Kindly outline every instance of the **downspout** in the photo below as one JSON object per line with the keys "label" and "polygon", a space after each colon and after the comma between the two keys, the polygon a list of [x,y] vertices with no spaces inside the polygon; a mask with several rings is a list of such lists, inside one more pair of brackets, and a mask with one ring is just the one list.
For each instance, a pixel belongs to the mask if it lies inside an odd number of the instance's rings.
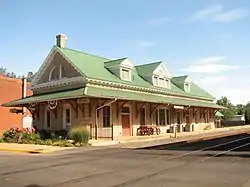
{"label": "downspout", "polygon": [[[22,99],[26,98],[27,96],[27,78],[26,80],[25,76],[23,76],[22,81]],[[25,114],[25,109],[26,108],[22,107],[22,114]]]}
{"label": "downspout", "polygon": [[97,133],[95,138],[97,139],[98,133],[98,116],[97,118],[98,110],[99,110],[104,107],[113,103],[117,101],[117,98],[114,99],[114,100],[107,103],[97,108],[96,109],[95,114],[96,128],[96,133]]}

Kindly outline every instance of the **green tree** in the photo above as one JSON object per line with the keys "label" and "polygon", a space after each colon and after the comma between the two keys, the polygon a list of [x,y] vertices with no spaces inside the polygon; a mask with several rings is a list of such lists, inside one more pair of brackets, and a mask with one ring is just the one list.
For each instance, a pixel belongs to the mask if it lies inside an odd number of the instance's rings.
{"label": "green tree", "polygon": [[248,102],[245,108],[245,122],[246,124],[250,124],[250,102]]}
{"label": "green tree", "polygon": [[246,106],[241,104],[237,104],[236,107],[236,114],[239,115],[244,115],[246,110]]}
{"label": "green tree", "polygon": [[223,115],[223,119],[230,119],[235,115],[237,111],[236,107],[232,104],[230,100],[228,100],[228,98],[224,96],[222,96],[221,99],[217,100],[217,103],[218,105],[226,107],[227,109],[221,111],[221,112],[224,116]]}
{"label": "green tree", "polygon": [[1,74],[5,75],[7,71],[7,69],[2,67],[0,67],[0,74]]}

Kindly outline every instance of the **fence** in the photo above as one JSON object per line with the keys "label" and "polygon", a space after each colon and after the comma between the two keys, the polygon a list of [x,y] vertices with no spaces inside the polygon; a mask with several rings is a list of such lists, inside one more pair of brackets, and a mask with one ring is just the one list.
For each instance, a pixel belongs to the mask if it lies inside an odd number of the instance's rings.
{"label": "fence", "polygon": [[114,133],[113,134],[114,127],[113,129],[113,124],[109,127],[97,127],[97,125],[94,125],[90,124],[90,139],[109,139],[113,140],[114,139],[113,135]]}

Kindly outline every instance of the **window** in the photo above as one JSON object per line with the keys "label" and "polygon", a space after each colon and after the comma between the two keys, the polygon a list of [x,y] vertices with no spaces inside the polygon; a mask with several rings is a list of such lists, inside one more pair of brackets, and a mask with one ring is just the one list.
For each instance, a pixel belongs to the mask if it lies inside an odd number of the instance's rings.
{"label": "window", "polygon": [[170,113],[169,109],[160,109],[156,110],[156,125],[164,126],[169,125],[170,125]]}
{"label": "window", "polygon": [[154,76],[153,84],[157,86],[158,86],[158,77],[156,76]]}
{"label": "window", "polygon": [[146,111],[144,107],[143,106],[140,110],[140,125],[146,125],[146,118],[145,120],[146,116]]}
{"label": "window", "polygon": [[163,78],[159,78],[159,85],[160,87],[164,87],[164,79]]}
{"label": "window", "polygon": [[60,66],[60,79],[63,78],[67,77],[66,76],[65,70],[63,66]]}
{"label": "window", "polygon": [[110,127],[111,126],[110,121],[110,106],[105,106],[103,109],[103,127]]}
{"label": "window", "polygon": [[170,89],[171,88],[170,84],[171,86],[170,82],[171,83],[169,79],[165,79],[165,87]]}
{"label": "window", "polygon": [[125,114],[129,114],[130,112],[130,108],[128,107],[122,107],[122,113]]}
{"label": "window", "polygon": [[184,83],[184,90],[187,92],[191,91],[190,90],[189,83]]}
{"label": "window", "polygon": [[130,81],[131,79],[131,71],[126,69],[121,69],[121,78],[124,80]]}
{"label": "window", "polygon": [[170,89],[171,87],[171,82],[169,78],[160,78],[157,76],[153,76],[153,85],[161,87],[164,87]]}
{"label": "window", "polygon": [[47,110],[46,115],[46,122],[47,128],[50,128],[51,126],[51,111],[49,110]]}
{"label": "window", "polygon": [[67,125],[71,123],[71,113],[70,109],[66,109],[65,112],[65,121]]}
{"label": "window", "polygon": [[162,125],[160,126],[165,125],[166,125],[166,121],[164,120],[166,120],[166,116],[165,111],[164,109],[160,109],[159,112],[159,125]]}
{"label": "window", "polygon": [[177,124],[181,124],[181,112],[178,112],[177,115]]}
{"label": "window", "polygon": [[59,78],[56,71],[56,70],[55,66],[51,71],[49,77],[49,81],[52,81],[60,79]]}

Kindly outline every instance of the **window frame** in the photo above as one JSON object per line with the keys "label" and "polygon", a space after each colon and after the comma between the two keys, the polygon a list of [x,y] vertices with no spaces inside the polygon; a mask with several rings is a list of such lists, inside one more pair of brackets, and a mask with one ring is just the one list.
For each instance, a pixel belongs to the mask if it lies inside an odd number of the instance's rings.
{"label": "window frame", "polygon": [[[105,106],[104,106],[102,110],[103,115],[102,117],[103,119],[102,118],[103,122],[103,127],[106,128],[111,127],[111,106],[109,105]],[[108,114],[105,114],[105,111],[108,107],[109,109],[109,110]],[[109,124],[106,124],[107,121],[106,120],[108,119]]]}
{"label": "window frame", "polygon": [[[140,110],[140,125],[146,125],[146,107],[141,107]],[[144,116],[141,116],[143,115],[144,113]],[[144,120],[143,118],[144,117]]]}
{"label": "window frame", "polygon": [[[131,70],[127,68],[121,68],[120,71],[120,75],[121,79],[127,81],[131,81]],[[125,70],[128,74],[128,78],[125,78],[123,73]]]}
{"label": "window frame", "polygon": [[[158,108],[155,112],[156,116],[155,121],[157,126],[166,126],[171,125],[171,113],[169,108]],[[166,124],[161,125],[163,124],[160,124],[160,110],[164,110],[164,123]]]}
{"label": "window frame", "polygon": [[184,84],[184,88],[185,92],[190,92],[190,83],[186,82]]}
{"label": "window frame", "polygon": [[153,77],[152,80],[153,85],[159,87],[171,89],[171,79],[168,77],[164,77],[155,75],[151,76]]}

